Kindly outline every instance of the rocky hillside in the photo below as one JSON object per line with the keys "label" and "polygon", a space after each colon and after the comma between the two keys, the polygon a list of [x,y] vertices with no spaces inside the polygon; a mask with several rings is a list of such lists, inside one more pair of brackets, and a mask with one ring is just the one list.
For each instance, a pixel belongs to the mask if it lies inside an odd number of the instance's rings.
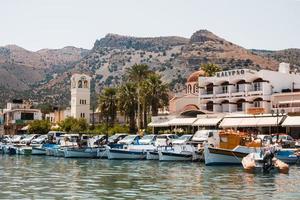
{"label": "rocky hillside", "polygon": [[[70,77],[73,72],[83,72],[91,74],[94,78],[93,87],[97,94],[104,87],[121,84],[125,69],[137,63],[144,63],[149,65],[151,69],[160,73],[165,81],[170,83],[170,87],[174,92],[183,89],[187,77],[194,71],[199,69],[200,64],[205,63],[216,63],[224,69],[243,68],[261,69],[262,68],[276,70],[280,61],[286,61],[286,58],[280,52],[278,56],[271,56],[260,51],[248,50],[219,37],[206,30],[201,30],[196,32],[189,38],[175,37],[177,36],[165,37],[142,38],[109,34],[95,42],[94,46],[90,51],[71,47],[55,50],[46,49],[35,52],[30,52],[15,46],[9,46],[0,48],[0,76],[5,77],[5,73],[10,74],[16,78],[5,78],[11,80],[11,84],[1,83],[0,91],[4,88],[11,88],[10,93],[15,94],[14,90],[23,84],[21,91],[29,91],[24,93],[31,98],[41,102],[49,102],[55,104],[65,105],[69,104],[70,98]],[[22,76],[17,76],[14,71],[25,71]],[[292,54],[294,59],[299,59],[299,56]],[[27,73],[36,75],[28,77]],[[3,98],[7,99],[4,94]],[[19,51],[22,52],[19,56]]]}
{"label": "rocky hillside", "polygon": [[254,53],[268,58],[268,59],[272,59],[276,60],[280,62],[285,62],[290,63],[293,68],[297,68],[299,71],[300,67],[300,49],[295,49],[295,48],[293,49],[287,49],[278,51],[260,50],[255,50],[257,49],[250,50]]}
{"label": "rocky hillside", "polygon": [[9,45],[4,47],[0,47],[0,99],[1,97],[0,106],[2,107],[9,100],[13,98],[25,98],[40,99],[36,94],[36,86],[39,85],[46,84],[58,74],[63,73],[75,62],[81,59],[88,54],[89,50],[72,47],[67,47],[60,49],[43,49],[36,52],[29,51],[15,45]]}

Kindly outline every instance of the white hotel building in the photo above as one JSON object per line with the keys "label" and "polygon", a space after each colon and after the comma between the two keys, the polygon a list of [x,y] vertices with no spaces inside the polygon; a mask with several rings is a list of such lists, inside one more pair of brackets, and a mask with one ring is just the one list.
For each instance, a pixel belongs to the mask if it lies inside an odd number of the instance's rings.
{"label": "white hotel building", "polygon": [[300,87],[300,74],[298,73],[290,72],[289,64],[285,63],[280,63],[278,71],[264,70],[257,71],[248,69],[239,69],[219,72],[213,77],[206,77],[202,76],[198,78],[199,84],[199,107],[201,111],[207,111],[215,113],[247,113],[254,109],[259,108],[264,113],[270,113],[271,109],[271,96],[274,94],[288,92],[299,91]]}

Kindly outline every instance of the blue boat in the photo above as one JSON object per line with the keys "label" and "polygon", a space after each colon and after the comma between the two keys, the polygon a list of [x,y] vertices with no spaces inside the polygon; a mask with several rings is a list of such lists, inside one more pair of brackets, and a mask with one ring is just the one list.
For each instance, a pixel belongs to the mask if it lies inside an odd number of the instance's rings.
{"label": "blue boat", "polygon": [[280,160],[288,164],[296,164],[299,159],[299,157],[295,154],[294,150],[290,149],[282,149],[280,150],[275,153],[275,157]]}

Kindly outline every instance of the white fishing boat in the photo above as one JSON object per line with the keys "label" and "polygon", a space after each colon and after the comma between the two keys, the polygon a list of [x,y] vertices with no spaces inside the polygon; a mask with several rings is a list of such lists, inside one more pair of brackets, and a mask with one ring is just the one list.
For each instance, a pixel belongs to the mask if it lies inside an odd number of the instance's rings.
{"label": "white fishing boat", "polygon": [[146,159],[146,151],[141,150],[125,149],[108,149],[108,159],[128,159],[141,160]]}
{"label": "white fishing boat", "polygon": [[103,146],[101,146],[97,148],[97,157],[101,159],[107,159],[108,157],[108,148],[111,148],[109,146],[105,145]]}
{"label": "white fishing boat", "polygon": [[46,155],[46,149],[41,146],[37,147],[32,147],[32,150],[31,155]]}
{"label": "white fishing boat", "polygon": [[97,148],[94,148],[89,147],[85,148],[64,148],[64,157],[67,158],[96,158],[97,156]]}
{"label": "white fishing boat", "polygon": [[32,153],[32,147],[26,146],[18,146],[17,149],[17,154],[22,155],[31,155]]}
{"label": "white fishing boat", "polygon": [[148,160],[159,160],[159,154],[157,150],[152,150],[154,151],[147,151],[146,158]]}
{"label": "white fishing boat", "polygon": [[242,159],[250,153],[256,152],[260,152],[261,145],[261,141],[250,141],[250,139],[246,133],[241,133],[230,130],[228,131],[221,131],[219,134],[220,142],[218,147],[213,147],[207,144],[204,148],[204,156],[206,165],[224,165],[241,164]]}
{"label": "white fishing boat", "polygon": [[159,158],[160,161],[194,161],[199,159],[200,158],[200,154],[194,146],[184,144],[186,145],[175,145],[171,147],[164,147],[158,150]]}

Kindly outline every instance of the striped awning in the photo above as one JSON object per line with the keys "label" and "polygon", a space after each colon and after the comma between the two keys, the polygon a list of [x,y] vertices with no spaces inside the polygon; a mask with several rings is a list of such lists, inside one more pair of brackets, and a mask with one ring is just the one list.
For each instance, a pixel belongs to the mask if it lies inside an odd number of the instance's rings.
{"label": "striped awning", "polygon": [[282,126],[288,127],[286,126],[291,127],[297,127],[299,126],[300,128],[300,116],[289,116],[283,121]]}
{"label": "striped awning", "polygon": [[190,126],[198,119],[196,118],[175,118],[173,119],[172,119],[167,123],[171,126]]}
{"label": "striped awning", "polygon": [[150,127],[169,127],[169,125],[168,121],[164,121],[166,122],[152,122],[147,125]]}
{"label": "striped awning", "polygon": [[191,125],[196,126],[215,126],[223,119],[221,118],[199,118]]}

